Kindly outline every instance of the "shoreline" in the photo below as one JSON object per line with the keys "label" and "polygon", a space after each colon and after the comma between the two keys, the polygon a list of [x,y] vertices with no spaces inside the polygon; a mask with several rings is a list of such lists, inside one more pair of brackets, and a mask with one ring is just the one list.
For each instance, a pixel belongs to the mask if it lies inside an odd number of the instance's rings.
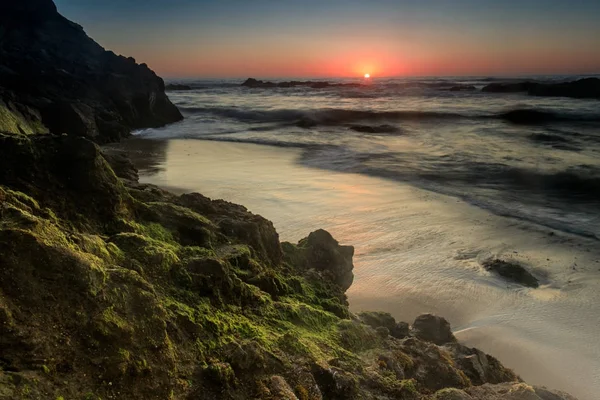
{"label": "shoreline", "polygon": [[[357,311],[368,309],[387,311],[400,320],[409,320],[420,312],[432,311],[447,317],[456,329],[458,338],[494,354],[529,381],[554,386],[588,399],[591,393],[583,391],[561,373],[576,365],[578,351],[548,350],[548,345],[535,340],[536,333],[519,332],[528,321],[517,318],[516,326],[500,314],[494,319],[494,312],[482,313],[481,306],[461,304],[459,291],[436,298],[421,292],[410,301],[410,296],[402,293],[417,290],[419,281],[414,279],[414,269],[429,261],[420,256],[434,250],[421,246],[404,253],[420,260],[412,264],[405,264],[410,278],[408,284],[381,266],[386,262],[385,253],[396,250],[384,248],[397,240],[392,237],[380,238],[367,235],[357,241],[361,234],[345,228],[352,223],[350,212],[334,215],[345,220],[339,227],[331,226],[328,216],[312,217],[302,207],[303,196],[293,193],[283,194],[278,191],[274,197],[263,194],[274,189],[267,185],[252,187],[259,184],[249,176],[266,172],[265,180],[274,179],[275,171],[290,181],[316,182],[303,189],[307,193],[318,191],[323,196],[328,193],[338,200],[345,199],[340,207],[360,207],[360,201],[381,195],[377,189],[391,196],[405,195],[405,201],[419,194],[421,202],[442,205],[460,221],[467,215],[473,227],[461,230],[462,236],[475,226],[477,232],[469,234],[481,237],[493,250],[508,254],[513,250],[510,244],[497,237],[506,232],[520,232],[511,245],[520,249],[515,258],[530,261],[533,253],[540,260],[547,255],[558,264],[566,262],[564,252],[575,250],[585,254],[567,233],[550,237],[541,229],[532,229],[525,223],[507,220],[450,197],[432,193],[376,178],[314,170],[295,164],[300,151],[292,149],[268,149],[261,145],[176,139],[170,142],[152,143],[163,149],[154,152],[154,161],[142,156],[141,180],[179,191],[198,191],[212,198],[221,198],[243,204],[251,210],[272,220],[285,240],[298,238],[307,232],[306,226],[322,226],[343,242],[354,244],[357,248],[355,272],[357,279],[348,293],[352,310]],[[456,271],[456,265],[442,267],[442,275],[455,274],[448,282],[459,282],[462,289],[477,295],[479,286],[490,290],[491,298],[483,301],[491,307],[501,309],[494,302],[519,307],[528,302],[540,303],[541,310],[558,302],[572,303],[572,293],[594,275],[551,272],[552,280],[536,291],[524,291],[517,287],[503,288],[504,282],[479,270],[467,252],[458,253],[451,246],[439,252],[454,250],[452,256],[461,259],[462,269]],[[351,193],[350,188],[340,189],[345,185],[359,186],[364,181],[377,182],[374,186],[363,188],[367,193]],[[579,373],[591,373],[584,381],[595,382],[593,361],[587,368],[579,368]],[[397,201],[363,206],[373,208],[397,205]],[[218,173],[206,169],[214,164],[219,156],[220,164]],[[554,366],[562,362],[563,368],[547,369],[546,364]],[[549,341],[557,345],[562,340],[560,335]],[[516,333],[515,342],[498,339],[510,337]],[[493,229],[482,229],[494,219]],[[241,175],[236,171],[244,171],[243,176],[233,177],[226,174]],[[523,353],[540,360],[532,362]],[[291,205],[285,203],[288,198],[295,199]],[[308,204],[317,197],[310,194]],[[384,287],[386,294],[377,295]],[[336,212],[331,207],[325,213]],[[152,171],[150,175],[144,175],[144,171]],[[462,210],[457,218],[457,207]],[[561,332],[565,327],[554,327]],[[540,250],[540,241],[546,246]],[[430,263],[441,262],[431,258]],[[432,211],[422,210],[422,215]],[[125,142],[122,147],[132,144]],[[355,201],[348,200],[354,195]]]}

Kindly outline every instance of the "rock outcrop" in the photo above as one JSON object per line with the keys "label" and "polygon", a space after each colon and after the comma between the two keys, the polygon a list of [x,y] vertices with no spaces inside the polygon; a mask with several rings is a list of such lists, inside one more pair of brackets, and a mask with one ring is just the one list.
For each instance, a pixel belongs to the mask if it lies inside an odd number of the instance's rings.
{"label": "rock outcrop", "polygon": [[542,399],[572,399],[568,395],[523,385],[515,374],[484,353],[457,343],[446,320],[428,315],[417,318],[410,333],[407,325],[384,313],[350,314],[344,292],[352,282],[352,246],[342,246],[324,230],[315,231],[297,244],[280,243],[272,223],[232,203],[211,200],[199,194],[178,195],[135,181],[135,169],[120,156],[103,152],[86,138],[48,135],[1,135],[0,159],[0,399],[206,399],[313,399],[420,400],[453,398],[508,399],[505,388],[529,391]]}
{"label": "rock outcrop", "polygon": [[99,142],[115,141],[128,135],[132,129],[161,126],[182,119],[181,114],[164,93],[164,81],[144,64],[137,64],[134,59],[115,55],[112,51],[107,51],[86,35],[82,27],[68,20],[59,14],[52,0],[5,0],[0,3],[0,132],[19,133],[37,133],[49,131],[87,137]]}
{"label": "rock outcrop", "polygon": [[453,334],[449,323],[445,318],[431,314],[423,314],[416,318],[412,326],[412,334],[422,340],[434,343],[438,345],[443,345],[447,343],[456,342],[456,339]]}

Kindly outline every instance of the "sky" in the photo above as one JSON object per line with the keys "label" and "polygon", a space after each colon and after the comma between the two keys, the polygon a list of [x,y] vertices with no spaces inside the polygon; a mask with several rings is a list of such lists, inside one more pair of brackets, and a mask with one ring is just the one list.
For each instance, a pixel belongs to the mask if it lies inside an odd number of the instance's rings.
{"label": "sky", "polygon": [[369,73],[374,77],[425,76],[557,74],[583,74],[600,73],[600,0],[330,0],[55,0],[59,11],[68,18],[82,25],[88,34],[106,48],[145,63],[164,77],[354,77]]}

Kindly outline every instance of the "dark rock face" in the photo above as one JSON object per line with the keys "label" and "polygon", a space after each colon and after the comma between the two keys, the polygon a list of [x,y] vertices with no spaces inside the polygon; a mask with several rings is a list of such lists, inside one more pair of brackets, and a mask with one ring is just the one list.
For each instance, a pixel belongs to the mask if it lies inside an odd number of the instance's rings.
{"label": "dark rock face", "polygon": [[486,270],[494,272],[503,277],[509,280],[522,285],[533,288],[539,287],[539,283],[537,279],[522,266],[518,264],[496,259],[484,261],[483,265]]}
{"label": "dark rock face", "polygon": [[326,231],[321,229],[311,233],[307,238],[301,240],[298,246],[306,253],[307,266],[320,272],[345,291],[350,287],[354,279],[352,258],[354,254],[354,246],[342,246]]}
{"label": "dark rock face", "polygon": [[164,81],[144,64],[137,64],[134,59],[116,55],[104,49],[85,34],[82,27],[61,16],[51,0],[4,0],[0,6],[0,99],[10,103],[12,108],[33,110],[39,114],[39,121],[52,132],[89,137],[98,142],[114,141],[129,134],[132,129],[161,126],[182,119],[181,114],[164,93]]}
{"label": "dark rock face", "polygon": [[434,343],[438,345],[442,345],[447,343],[456,342],[456,339],[451,331],[451,327],[448,321],[442,317],[431,314],[423,314],[416,318],[413,324],[412,334],[422,340]]}

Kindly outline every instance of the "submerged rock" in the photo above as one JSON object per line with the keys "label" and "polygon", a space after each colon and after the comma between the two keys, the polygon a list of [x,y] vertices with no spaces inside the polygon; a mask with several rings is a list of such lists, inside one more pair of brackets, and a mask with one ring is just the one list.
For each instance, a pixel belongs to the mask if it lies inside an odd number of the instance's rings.
{"label": "submerged rock", "polygon": [[[2,65],[0,69],[0,131],[15,133],[32,133],[46,131],[88,137],[98,142],[114,141],[128,135],[132,129],[161,126],[182,119],[181,114],[164,93],[164,81],[144,64],[137,64],[134,59],[116,55],[112,52],[107,51],[87,36],[82,27],[68,20],[59,14],[52,0],[5,0],[0,3],[0,18],[1,34],[0,58]],[[10,103],[11,119],[20,118],[25,121],[20,127],[2,121],[2,102]]]}
{"label": "submerged rock", "polygon": [[483,261],[483,265],[486,270],[491,271],[511,281],[528,287],[535,288],[539,287],[539,281],[529,272],[522,266],[516,263],[497,259]]}

